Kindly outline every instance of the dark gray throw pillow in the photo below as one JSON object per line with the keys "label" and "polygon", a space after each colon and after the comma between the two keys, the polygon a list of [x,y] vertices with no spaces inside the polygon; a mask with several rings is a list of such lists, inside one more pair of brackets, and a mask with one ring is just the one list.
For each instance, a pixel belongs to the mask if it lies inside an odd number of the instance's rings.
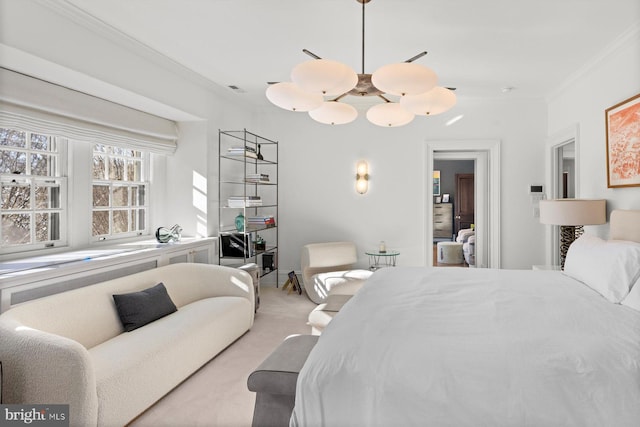
{"label": "dark gray throw pillow", "polygon": [[113,297],[118,314],[125,331],[129,332],[163,317],[178,310],[172,301],[163,283],[160,283],[152,287],[142,291],[125,294],[114,294]]}

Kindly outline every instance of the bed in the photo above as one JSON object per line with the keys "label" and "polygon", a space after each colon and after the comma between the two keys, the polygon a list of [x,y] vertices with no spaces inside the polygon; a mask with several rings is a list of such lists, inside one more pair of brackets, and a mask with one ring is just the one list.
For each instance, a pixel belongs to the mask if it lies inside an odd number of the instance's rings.
{"label": "bed", "polygon": [[387,268],[376,271],[326,328],[299,375],[291,426],[500,426],[593,426],[638,427],[640,423],[640,242],[640,211],[614,211],[611,218],[611,238],[608,242],[585,234],[572,245],[563,271],[442,268]]}

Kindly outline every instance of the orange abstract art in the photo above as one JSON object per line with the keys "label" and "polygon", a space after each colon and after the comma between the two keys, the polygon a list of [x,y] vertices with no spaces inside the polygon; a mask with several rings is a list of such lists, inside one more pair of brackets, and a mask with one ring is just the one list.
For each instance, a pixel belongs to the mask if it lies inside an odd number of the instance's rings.
{"label": "orange abstract art", "polygon": [[640,186],[640,93],[606,110],[607,162],[608,188],[619,187]]}

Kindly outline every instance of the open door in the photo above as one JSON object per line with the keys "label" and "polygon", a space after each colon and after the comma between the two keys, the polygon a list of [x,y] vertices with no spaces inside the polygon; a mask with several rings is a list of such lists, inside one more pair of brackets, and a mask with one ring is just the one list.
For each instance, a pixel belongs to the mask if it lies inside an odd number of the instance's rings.
{"label": "open door", "polygon": [[455,200],[454,206],[455,210],[454,217],[454,233],[456,236],[460,229],[466,229],[471,227],[471,224],[475,224],[475,211],[474,174],[455,174],[456,185]]}

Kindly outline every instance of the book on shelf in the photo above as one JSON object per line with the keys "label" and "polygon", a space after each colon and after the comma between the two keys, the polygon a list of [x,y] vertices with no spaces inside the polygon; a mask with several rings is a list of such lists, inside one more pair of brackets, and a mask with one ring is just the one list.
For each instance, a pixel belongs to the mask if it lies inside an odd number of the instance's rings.
{"label": "book on shelf", "polygon": [[231,207],[236,208],[249,207],[262,206],[262,199],[258,196],[230,196],[228,199],[228,206]]}
{"label": "book on shelf", "polygon": [[233,156],[243,156],[253,158],[257,158],[257,154],[254,148],[248,146],[244,147],[237,147],[236,146],[228,148],[227,153],[228,155]]}
{"label": "book on shelf", "polygon": [[274,216],[269,215],[267,216],[253,216],[247,218],[247,223],[249,226],[260,227],[264,226],[268,228],[271,227],[275,227],[275,220]]}
{"label": "book on shelf", "polygon": [[269,175],[267,174],[257,173],[255,174],[246,174],[246,181],[251,182],[269,182]]}

